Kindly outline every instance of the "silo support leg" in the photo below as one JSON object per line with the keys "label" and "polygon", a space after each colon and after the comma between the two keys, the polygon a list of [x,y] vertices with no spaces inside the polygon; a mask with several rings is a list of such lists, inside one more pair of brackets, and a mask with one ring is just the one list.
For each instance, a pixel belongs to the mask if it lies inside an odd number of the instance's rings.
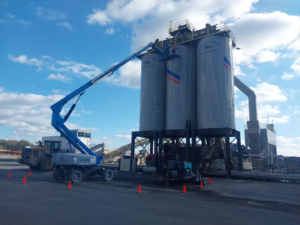
{"label": "silo support leg", "polygon": [[226,133],[226,138],[225,136],[226,142],[226,161],[227,177],[230,178],[231,178],[231,163],[230,148],[230,143],[229,130],[227,130]]}

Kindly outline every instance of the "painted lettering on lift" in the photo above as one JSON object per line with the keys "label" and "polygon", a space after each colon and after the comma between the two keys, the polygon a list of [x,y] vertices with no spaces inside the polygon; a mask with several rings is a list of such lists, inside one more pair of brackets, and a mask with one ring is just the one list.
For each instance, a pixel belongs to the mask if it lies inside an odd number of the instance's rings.
{"label": "painted lettering on lift", "polygon": [[88,158],[80,158],[80,162],[90,162],[90,159]]}

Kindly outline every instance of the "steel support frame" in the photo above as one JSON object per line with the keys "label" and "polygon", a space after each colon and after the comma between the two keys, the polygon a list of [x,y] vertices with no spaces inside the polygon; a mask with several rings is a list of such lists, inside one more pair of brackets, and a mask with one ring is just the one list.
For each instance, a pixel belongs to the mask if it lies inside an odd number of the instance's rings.
{"label": "steel support frame", "polygon": [[[186,152],[188,156],[188,161],[192,163],[192,170],[195,175],[199,169],[200,171],[199,165],[204,161],[201,157],[197,161],[196,156],[197,138],[203,140],[204,137],[207,141],[211,138],[225,138],[226,163],[227,177],[230,178],[231,176],[231,165],[230,142],[230,138],[236,138],[237,142],[238,154],[238,167],[239,171],[242,171],[242,157],[240,137],[240,132],[234,129],[226,128],[197,129],[190,129],[188,128],[184,130],[172,130],[150,131],[144,131],[132,132],[131,145],[131,158],[134,158],[135,140],[138,137],[149,138],[150,142],[150,153],[157,155],[158,153],[158,157],[154,157],[154,164],[158,171],[162,164],[163,144],[163,139],[169,138],[173,144],[175,139],[178,144],[180,139],[186,139]],[[213,146],[209,146],[210,148]]]}

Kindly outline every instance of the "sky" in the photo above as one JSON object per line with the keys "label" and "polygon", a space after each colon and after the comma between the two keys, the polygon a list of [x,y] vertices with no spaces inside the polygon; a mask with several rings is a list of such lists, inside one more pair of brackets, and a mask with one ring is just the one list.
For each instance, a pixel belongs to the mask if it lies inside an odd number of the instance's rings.
{"label": "sky", "polygon": [[[277,134],[277,153],[288,156],[300,156],[300,1],[296,0],[233,0],[229,1],[223,0],[200,1],[196,0],[145,0],[81,1],[77,0],[29,1],[18,1],[0,0],[0,7],[0,139],[24,139],[34,142],[40,140],[42,136],[59,135],[51,125],[51,114],[50,106],[94,77],[122,60],[139,48],[158,38],[165,39],[168,35],[168,21],[178,22],[187,19],[198,29],[204,28],[206,23],[214,24],[227,23],[235,36],[237,45],[241,50],[233,50],[234,73],[237,77],[254,90],[257,96],[259,122],[264,123],[274,123]],[[110,77],[98,83],[83,95],[67,124],[70,129],[82,128],[91,130],[93,143],[105,142],[110,149],[114,149],[130,142],[131,132],[139,130],[140,80],[140,61],[136,59],[128,63]],[[247,97],[237,89],[235,95],[236,119],[236,129],[240,131],[242,143],[244,139],[244,128],[248,115],[248,106]],[[67,112],[73,102],[65,106],[63,113]]]}

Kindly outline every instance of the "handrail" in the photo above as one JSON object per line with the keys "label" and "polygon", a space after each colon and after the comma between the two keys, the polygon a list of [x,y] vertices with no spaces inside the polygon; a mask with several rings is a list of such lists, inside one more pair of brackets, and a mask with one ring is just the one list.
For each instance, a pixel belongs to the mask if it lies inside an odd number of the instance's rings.
{"label": "handrail", "polygon": [[[210,25],[205,28],[200,30],[196,30],[191,33],[184,33],[179,36],[176,36],[172,38],[168,38],[165,40],[156,42],[155,44],[162,50],[163,46],[168,45],[171,47],[182,44],[188,42],[196,40],[209,36],[217,34],[224,32],[227,32],[228,36],[230,37],[232,41],[234,46],[236,45],[235,42],[236,42],[234,34],[232,32],[229,27],[226,23],[220,23],[222,24],[217,24],[212,26]],[[143,48],[143,47],[137,49],[137,51]],[[152,52],[151,49],[150,52]],[[179,22],[180,23],[183,21]]]}

